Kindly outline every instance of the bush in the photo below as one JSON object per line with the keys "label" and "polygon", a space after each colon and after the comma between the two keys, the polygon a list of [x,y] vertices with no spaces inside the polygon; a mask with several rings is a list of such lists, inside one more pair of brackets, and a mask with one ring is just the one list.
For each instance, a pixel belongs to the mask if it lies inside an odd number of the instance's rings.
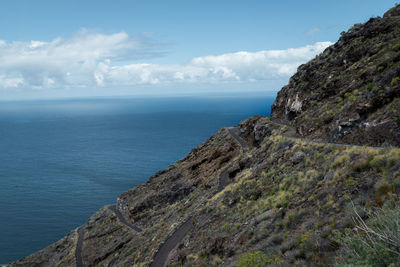
{"label": "bush", "polygon": [[375,185],[375,189],[377,198],[380,198],[385,195],[390,191],[394,188],[393,187],[389,182],[384,180],[379,180]]}
{"label": "bush", "polygon": [[371,82],[366,85],[366,89],[369,91],[372,91],[374,89],[375,85],[373,82]]}
{"label": "bush", "polygon": [[344,164],[348,164],[350,161],[350,155],[348,154],[344,154],[342,155],[337,157],[333,163],[332,162],[331,168],[335,168],[339,166]]}
{"label": "bush", "polygon": [[395,86],[399,84],[400,82],[400,77],[398,76],[394,78],[393,78],[391,82],[391,86]]}
{"label": "bush", "polygon": [[254,252],[250,252],[241,257],[237,263],[236,267],[261,267],[273,264],[278,265],[282,263],[282,260],[279,255],[276,255],[272,257],[268,257],[267,255],[260,251],[256,251]]}
{"label": "bush", "polygon": [[395,267],[400,261],[400,202],[398,197],[394,194],[390,194],[387,201],[383,205],[382,209],[378,209],[368,212],[369,219],[365,222],[356,211],[353,219],[356,225],[355,229],[346,229],[344,233],[338,234],[338,244],[342,246],[338,253],[337,262],[338,266],[348,265],[353,266],[386,266]]}
{"label": "bush", "polygon": [[238,262],[236,266],[239,267],[260,267],[264,266],[269,262],[268,259],[268,258],[263,252],[259,251],[254,251],[256,252],[250,252],[241,257]]}
{"label": "bush", "polygon": [[234,227],[229,223],[227,222],[221,226],[221,231],[226,232],[232,232]]}
{"label": "bush", "polygon": [[305,213],[305,211],[301,209],[300,210],[296,209],[297,210],[292,210],[286,213],[286,214],[283,220],[283,224],[286,229],[291,229],[294,225],[298,223],[298,222]]}
{"label": "bush", "polygon": [[392,48],[395,52],[396,51],[400,50],[400,44],[396,44],[392,46]]}

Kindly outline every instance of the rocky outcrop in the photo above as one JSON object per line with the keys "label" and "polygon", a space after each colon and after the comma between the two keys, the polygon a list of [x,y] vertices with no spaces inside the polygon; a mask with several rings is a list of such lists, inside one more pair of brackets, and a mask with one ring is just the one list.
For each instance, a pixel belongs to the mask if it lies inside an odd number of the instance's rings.
{"label": "rocky outcrop", "polygon": [[239,125],[239,130],[241,137],[245,140],[252,146],[259,146],[264,140],[266,138],[271,135],[272,131],[277,128],[277,127],[269,123],[269,118],[265,117],[255,116],[241,122]]}
{"label": "rocky outcrop", "polygon": [[306,64],[300,66],[296,74],[290,79],[289,84],[278,93],[276,100],[272,107],[271,118],[275,120],[282,121],[295,127],[299,135],[311,139],[318,139],[341,143],[354,143],[362,145],[400,145],[400,7],[396,6],[387,12],[383,17],[372,18],[364,24],[356,24],[347,33],[343,32],[338,42],[328,48],[321,54]]}

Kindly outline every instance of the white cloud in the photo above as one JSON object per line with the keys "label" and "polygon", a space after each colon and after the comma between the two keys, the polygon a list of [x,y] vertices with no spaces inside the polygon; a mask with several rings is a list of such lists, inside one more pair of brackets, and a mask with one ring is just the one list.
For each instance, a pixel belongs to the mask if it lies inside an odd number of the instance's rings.
{"label": "white cloud", "polygon": [[167,83],[202,83],[235,82],[240,81],[244,82],[259,81],[277,79],[284,77],[288,77],[294,73],[299,65],[311,59],[333,43],[329,42],[318,42],[313,45],[309,45],[298,48],[292,48],[284,50],[273,50],[254,52],[242,52],[232,53],[215,56],[209,56],[194,58],[187,64],[178,65],[140,64],[134,64],[119,66],[112,66],[106,63],[100,63],[95,71],[96,83],[101,86],[114,85],[158,84]]}
{"label": "white cloud", "polygon": [[22,88],[29,89],[62,88],[77,88],[99,86],[103,87],[130,86],[144,84],[204,83],[245,82],[269,80],[287,77],[294,73],[298,65],[304,63],[333,43],[327,42],[321,42],[298,48],[293,48],[282,50],[270,50],[254,52],[241,52],[194,58],[186,64],[126,64],[126,62],[132,62],[136,59],[143,59],[160,55],[154,49],[154,43],[143,38],[133,38],[124,32],[112,34],[102,34],[83,31],[69,38],[58,38],[49,42],[37,41],[8,43],[0,39],[0,88]]}
{"label": "white cloud", "polygon": [[22,77],[7,77],[3,75],[0,75],[0,87],[5,88],[16,88],[22,85],[24,81]]}
{"label": "white cloud", "polygon": [[121,58],[134,59],[135,57],[140,58],[145,55],[150,57],[152,53],[146,44],[146,40],[136,39],[132,38],[123,32],[108,35],[96,33],[91,33],[84,30],[75,35],[66,39],[60,38],[55,39],[49,42],[36,41],[26,42],[14,42],[10,43],[0,40],[0,87],[35,87],[37,88],[75,86],[87,86],[95,84],[93,77],[93,72],[101,61],[108,62],[112,59],[117,60]]}

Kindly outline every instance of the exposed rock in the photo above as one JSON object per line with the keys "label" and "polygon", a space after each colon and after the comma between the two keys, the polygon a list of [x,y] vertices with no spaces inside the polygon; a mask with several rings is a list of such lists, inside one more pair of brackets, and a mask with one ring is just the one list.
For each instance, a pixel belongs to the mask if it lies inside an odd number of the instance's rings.
{"label": "exposed rock", "polygon": [[332,179],[334,175],[334,171],[332,170],[330,170],[325,174],[324,179],[326,181],[328,181]]}
{"label": "exposed rock", "polygon": [[270,122],[268,118],[265,117],[255,116],[241,122],[239,125],[239,129],[242,137],[246,140],[252,145],[256,145],[257,146],[267,137],[271,135],[272,131],[275,127],[268,122]]}
{"label": "exposed rock", "polygon": [[[297,128],[297,132],[304,137],[321,139],[332,142],[378,145],[385,143],[400,146],[400,140],[400,67],[400,25],[399,5],[385,13],[383,17],[371,18],[366,24],[356,24],[348,32],[343,33],[338,42],[328,48],[314,59],[307,63],[299,66],[297,73],[291,77],[289,84],[280,91],[272,107],[271,118],[277,120],[283,121]],[[373,122],[377,121],[387,121],[383,127]]]}
{"label": "exposed rock", "polygon": [[305,157],[305,153],[301,151],[296,151],[293,156],[292,159],[293,163],[296,164],[297,164],[303,161]]}
{"label": "exposed rock", "polygon": [[290,120],[294,119],[298,114],[300,114],[302,106],[302,102],[299,97],[299,94],[295,94],[297,95],[293,99],[289,97],[287,101],[286,108],[286,117]]}

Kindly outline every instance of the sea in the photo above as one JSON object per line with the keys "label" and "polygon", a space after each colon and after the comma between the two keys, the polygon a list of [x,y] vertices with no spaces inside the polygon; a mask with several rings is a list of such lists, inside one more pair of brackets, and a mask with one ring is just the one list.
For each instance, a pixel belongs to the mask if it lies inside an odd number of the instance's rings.
{"label": "sea", "polygon": [[205,141],[222,127],[237,125],[240,121],[256,114],[269,116],[270,107],[275,97],[271,96],[241,96],[142,98],[105,98],[15,101],[0,101],[0,264],[11,262],[37,251],[60,239],[75,228],[85,223],[90,216],[104,205],[115,203],[118,195],[131,188],[147,181],[150,176],[182,158],[195,147]]}

